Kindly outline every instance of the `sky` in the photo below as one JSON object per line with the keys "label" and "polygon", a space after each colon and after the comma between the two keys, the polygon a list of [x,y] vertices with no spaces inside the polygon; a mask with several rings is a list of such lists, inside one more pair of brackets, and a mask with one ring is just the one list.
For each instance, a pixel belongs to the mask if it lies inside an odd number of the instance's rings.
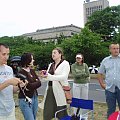
{"label": "sky", "polygon": [[[16,36],[21,35],[27,33],[34,32],[38,29],[44,29],[48,28],[61,26],[73,24],[79,27],[84,27],[83,20],[83,4],[84,0],[0,0],[0,37],[5,36]],[[120,0],[108,0],[110,6],[115,6],[120,5]],[[92,1],[94,0],[89,0]]]}

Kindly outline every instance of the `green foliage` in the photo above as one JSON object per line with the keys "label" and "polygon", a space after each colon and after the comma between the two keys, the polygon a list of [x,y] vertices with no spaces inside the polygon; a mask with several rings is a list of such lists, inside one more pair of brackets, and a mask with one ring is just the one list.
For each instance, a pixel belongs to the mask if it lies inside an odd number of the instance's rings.
{"label": "green foliage", "polygon": [[112,41],[114,41],[120,44],[120,29],[119,27],[118,33],[116,33],[112,39]]}
{"label": "green foliage", "polygon": [[[33,40],[30,38],[24,38],[23,36],[11,37],[4,37],[0,38],[0,42],[1,42],[5,43],[9,45],[11,51],[10,53],[10,57],[18,55],[19,56],[20,56],[25,52],[32,52],[35,58],[35,65],[39,65],[40,69],[45,69],[47,68],[49,63],[53,60],[51,58],[51,54],[52,50],[56,47],[56,45],[58,46],[63,48],[64,52],[65,59],[69,61],[71,65],[74,61],[75,63],[75,56],[77,53],[81,53],[83,54],[85,58],[85,62],[89,65],[95,64],[93,65],[99,65],[99,64],[104,57],[108,55],[109,51],[108,50],[109,42],[101,42],[101,38],[99,34],[93,32],[86,27],[85,28],[81,30],[80,34],[76,34],[74,35],[70,38],[66,38],[63,36],[61,36],[58,40],[60,39],[60,41],[55,45],[53,42],[44,43],[44,42],[37,41]],[[116,40],[120,40],[120,35],[116,35]]]}
{"label": "green foliage", "polygon": [[63,47],[66,59],[71,63],[75,62],[75,56],[77,53],[81,53],[83,54],[85,58],[85,62],[87,62],[90,66],[90,64],[94,64],[98,65],[101,59],[101,57],[102,53],[105,53],[103,52],[101,52],[101,47],[102,49],[101,42],[100,43],[101,39],[100,35],[97,34],[92,32],[86,27],[83,29],[82,29],[81,33],[79,35],[75,35],[72,37],[68,39],[66,39],[59,45],[62,47]]}
{"label": "green foliage", "polygon": [[61,43],[65,38],[66,37],[62,34],[61,33],[59,37],[57,37],[57,44],[61,44]]}
{"label": "green foliage", "polygon": [[39,41],[35,41],[29,38],[25,38],[22,36],[14,37],[10,37],[4,36],[6,37],[1,37],[0,40],[0,42],[7,44],[10,48],[10,59],[13,56],[21,56],[23,53],[28,52],[34,53],[33,54],[35,58],[35,63],[37,66],[38,64],[41,69],[45,69],[47,66],[49,62],[50,64],[51,60],[51,53],[52,49],[56,46],[52,43],[46,43],[48,44]]}
{"label": "green foliage", "polygon": [[86,22],[86,26],[88,26],[92,31],[102,35],[109,36],[114,36],[115,33],[116,35],[116,30],[120,28],[120,5],[118,6],[108,7],[105,9],[101,11],[97,11],[92,14],[89,18],[87,24]]}

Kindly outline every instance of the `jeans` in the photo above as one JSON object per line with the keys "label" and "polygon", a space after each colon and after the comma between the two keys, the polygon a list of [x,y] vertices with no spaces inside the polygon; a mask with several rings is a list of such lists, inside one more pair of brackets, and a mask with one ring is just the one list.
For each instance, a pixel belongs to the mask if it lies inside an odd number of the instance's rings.
{"label": "jeans", "polygon": [[107,90],[105,90],[106,100],[108,108],[107,113],[107,117],[108,119],[110,115],[115,112],[116,108],[116,100],[118,102],[119,110],[120,108],[120,90],[117,86],[115,88],[115,92],[113,93]]}
{"label": "jeans", "polygon": [[31,98],[32,99],[32,103],[30,104],[27,102],[26,102],[24,98],[19,99],[19,106],[23,114],[25,120],[36,120],[36,118],[38,107],[38,98],[36,95]]}

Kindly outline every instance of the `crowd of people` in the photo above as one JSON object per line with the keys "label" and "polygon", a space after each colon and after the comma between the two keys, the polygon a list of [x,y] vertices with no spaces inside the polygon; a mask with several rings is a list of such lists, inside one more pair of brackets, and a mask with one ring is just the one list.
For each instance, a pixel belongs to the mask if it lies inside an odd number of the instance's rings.
{"label": "crowd of people", "polygon": [[[19,106],[21,110],[24,117],[24,120],[36,120],[36,117],[38,109],[38,95],[37,90],[41,85],[41,80],[43,81],[47,81],[47,85],[45,94],[43,100],[43,120],[51,120],[54,118],[56,111],[66,108],[67,108],[67,100],[65,95],[65,91],[63,90],[63,86],[70,86],[68,80],[68,76],[71,70],[72,75],[74,80],[73,85],[73,97],[78,98],[84,99],[88,99],[89,86],[90,76],[88,65],[84,62],[84,57],[81,53],[77,53],[75,58],[76,62],[71,65],[71,67],[70,68],[69,62],[65,60],[62,49],[58,47],[54,48],[52,51],[52,58],[53,62],[49,64],[48,69],[46,70],[41,70],[38,75],[33,68],[34,64],[34,57],[32,53],[25,53],[21,55],[21,65],[20,70],[16,72],[17,76],[14,75],[13,70],[10,66],[7,65],[7,61],[9,57],[10,50],[8,46],[2,43],[0,43],[0,120],[16,120],[15,117],[15,106],[13,94],[14,92],[18,91]],[[115,43],[114,43],[109,46],[109,48],[111,55],[108,57],[104,58],[102,62],[101,63],[98,74],[98,79],[101,86],[105,91],[107,105],[108,107],[107,117],[108,119],[110,115],[115,112],[116,108],[116,100],[118,103],[119,109],[120,107],[120,72],[119,74],[120,68],[120,64],[119,44]],[[67,115],[68,115],[67,110],[65,110],[57,114],[57,118],[59,119]],[[88,120],[88,116],[87,115],[80,119],[84,120]],[[82,114],[87,113],[85,112],[87,111],[83,110],[79,112]],[[76,109],[74,109],[74,114],[76,113]]]}

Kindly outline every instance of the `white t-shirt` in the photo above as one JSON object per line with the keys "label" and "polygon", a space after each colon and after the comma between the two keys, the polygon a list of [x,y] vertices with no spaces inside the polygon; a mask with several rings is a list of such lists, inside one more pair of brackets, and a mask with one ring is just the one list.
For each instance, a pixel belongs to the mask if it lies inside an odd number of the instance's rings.
{"label": "white t-shirt", "polygon": [[[0,91],[0,116],[4,116],[9,115],[12,111],[15,105],[13,97],[13,86],[11,85],[9,86],[4,89]],[[2,65],[1,67],[0,65],[0,84],[9,79],[13,78],[13,72],[12,68],[6,65]]]}

